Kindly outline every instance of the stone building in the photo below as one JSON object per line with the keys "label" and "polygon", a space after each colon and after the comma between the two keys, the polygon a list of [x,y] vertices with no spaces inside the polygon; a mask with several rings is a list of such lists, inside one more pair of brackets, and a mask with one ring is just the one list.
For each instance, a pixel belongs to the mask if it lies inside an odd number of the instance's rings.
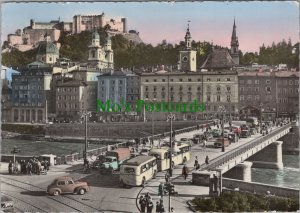
{"label": "stone building", "polygon": [[12,118],[11,113],[12,102],[11,101],[12,89],[7,85],[9,84],[5,83],[3,84],[2,84],[1,101],[1,118],[2,122],[9,122],[13,121],[10,119]]}
{"label": "stone building", "polygon": [[[98,76],[98,84],[97,101],[104,105],[109,101],[111,105],[115,107],[113,111],[104,110],[99,109],[99,103],[97,107],[98,113],[98,117],[100,121],[118,121],[132,119],[136,114],[131,112],[135,110],[131,110],[130,113],[125,112],[125,104],[130,104],[131,108],[134,109],[135,104],[139,97],[139,77],[131,72],[120,70],[112,70],[109,72],[105,73]],[[114,104],[118,104],[122,107],[120,109]]]}
{"label": "stone building", "polygon": [[75,15],[73,18],[73,28],[72,32],[73,34],[77,34],[83,31],[93,31],[95,27],[97,29],[102,28],[107,25],[109,25],[111,31],[117,31],[125,33],[127,32],[126,23],[126,18],[106,18],[104,13],[103,13],[99,15]]}
{"label": "stone building", "polygon": [[[202,72],[202,71],[196,69],[196,53],[191,47],[191,35],[189,27],[188,27],[185,38],[185,49],[180,52],[179,70],[175,71],[167,70],[163,69],[157,72],[145,73],[140,73],[141,83],[141,94],[140,98],[146,102],[151,103],[156,103],[169,102],[176,106],[176,105],[187,106],[187,112],[175,113],[178,120],[211,118],[220,116],[220,111],[219,106],[224,106],[226,110],[226,114],[234,115],[238,113],[238,83],[237,72],[232,70],[234,63],[228,51],[221,54],[213,50],[212,51],[204,63],[204,67],[207,67],[209,71]],[[196,112],[190,112],[189,106],[194,104],[195,101],[198,105],[203,104],[205,109],[204,112],[200,111]],[[154,113],[156,117],[155,120],[166,120],[168,113]],[[148,116],[146,112],[146,117],[153,116],[151,112]]]}
{"label": "stone building", "polygon": [[100,44],[100,36],[98,32],[94,31],[92,35],[92,41],[88,48],[89,55],[88,56],[88,62],[90,66],[90,67],[94,67],[100,69],[113,69],[114,67],[114,56],[113,51],[111,45],[111,40],[109,36],[106,40],[105,46],[103,48]]}
{"label": "stone building", "polygon": [[239,95],[240,111],[241,115],[246,116],[254,116],[258,117],[262,116],[262,119],[267,120],[271,120],[277,117],[282,117],[286,116],[290,117],[294,117],[298,114],[299,106],[299,72],[283,71],[271,72],[267,72],[253,71],[251,72],[241,72],[238,77],[239,81]]}
{"label": "stone building", "polygon": [[65,80],[60,82],[56,85],[56,118],[57,120],[69,122],[70,121],[79,121],[83,112],[86,110],[87,97],[86,94],[86,86],[87,86],[85,82],[78,80],[70,79],[69,81]]}
{"label": "stone building", "polygon": [[54,43],[50,42],[49,37],[48,35],[45,35],[45,41],[40,42],[40,43],[37,49],[38,50],[37,53],[36,60],[47,64],[55,64],[59,57],[59,51],[57,47]]}
{"label": "stone building", "polygon": [[19,74],[12,74],[12,98],[11,96],[12,103],[12,116],[11,120],[14,122],[45,122],[47,119],[47,100],[46,95],[50,88],[50,84],[52,76],[52,68],[48,65],[39,62],[35,62],[28,65],[26,69],[22,70]]}

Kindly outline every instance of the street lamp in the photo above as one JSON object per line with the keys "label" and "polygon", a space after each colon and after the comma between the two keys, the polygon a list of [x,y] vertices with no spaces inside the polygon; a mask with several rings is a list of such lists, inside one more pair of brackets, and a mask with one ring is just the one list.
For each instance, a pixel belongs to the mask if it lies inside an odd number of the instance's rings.
{"label": "street lamp", "polygon": [[223,113],[222,114],[222,152],[225,152],[224,137],[224,114],[226,111],[225,107],[222,105],[220,106],[219,107],[219,112]]}
{"label": "street lamp", "polygon": [[[172,176],[172,150],[173,146],[172,145],[172,136],[173,132],[172,127],[172,121],[175,120],[175,114],[170,113],[167,117],[167,121],[170,121],[170,146],[169,153],[170,163],[169,172],[171,178]],[[169,191],[169,212],[171,212],[171,194]]]}
{"label": "street lamp", "polygon": [[88,117],[91,117],[91,112],[87,112],[87,110],[84,110],[86,111],[82,113],[81,118],[84,118],[85,120],[85,144],[83,156],[84,158],[84,162],[87,162],[87,155],[88,141],[87,136],[88,138],[88,130],[87,125],[88,121]]}

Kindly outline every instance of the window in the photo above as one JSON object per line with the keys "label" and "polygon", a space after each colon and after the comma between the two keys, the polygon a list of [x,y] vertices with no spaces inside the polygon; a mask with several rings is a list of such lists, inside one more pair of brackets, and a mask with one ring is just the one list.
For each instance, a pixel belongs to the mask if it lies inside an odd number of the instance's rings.
{"label": "window", "polygon": [[227,81],[231,81],[231,79],[229,78],[227,78]]}
{"label": "window", "polygon": [[230,102],[231,100],[231,96],[229,95],[227,95],[227,101]]}
{"label": "window", "polygon": [[268,78],[266,81],[266,84],[270,84],[271,82]]}
{"label": "window", "polygon": [[295,80],[295,85],[298,85],[299,84],[299,80]]}
{"label": "window", "polygon": [[183,89],[181,85],[179,88],[179,91],[183,91],[181,90]]}
{"label": "window", "polygon": [[163,92],[162,94],[162,99],[166,98],[165,97],[165,94]]}
{"label": "window", "polygon": [[259,95],[255,95],[255,100],[258,101],[260,100],[260,96]]}
{"label": "window", "polygon": [[162,79],[162,82],[165,82],[165,79]]}
{"label": "window", "polygon": [[271,88],[270,87],[266,87],[266,90],[269,94],[271,92]]}
{"label": "window", "polygon": [[198,78],[197,81],[200,82],[201,80],[202,79]]}
{"label": "window", "polygon": [[252,96],[250,95],[248,95],[247,98],[248,101],[251,101],[252,100]]}
{"label": "window", "polygon": [[182,95],[180,95],[180,101],[184,100],[182,99]]}
{"label": "window", "polygon": [[183,80],[184,79],[180,78],[179,81],[182,82]]}
{"label": "window", "polygon": [[188,96],[188,101],[191,101],[192,99],[192,97],[190,93]]}
{"label": "window", "polygon": [[219,92],[221,90],[220,86],[217,86],[217,91]]}
{"label": "window", "polygon": [[66,182],[64,181],[59,181],[58,180],[57,185],[66,185]]}
{"label": "window", "polygon": [[162,87],[162,91],[165,91],[165,87]]}
{"label": "window", "polygon": [[173,79],[170,79],[171,82],[173,82]]}
{"label": "window", "polygon": [[145,89],[145,91],[148,91],[148,86],[146,86]]}
{"label": "window", "polygon": [[289,85],[293,85],[293,80],[289,80]]}
{"label": "window", "polygon": [[255,88],[255,92],[259,92],[259,87],[255,87],[254,90]]}
{"label": "window", "polygon": [[174,97],[175,96],[171,95],[171,101],[174,101]]}
{"label": "window", "polygon": [[220,95],[217,95],[217,101],[220,102],[221,98],[220,99]]}
{"label": "window", "polygon": [[148,78],[147,80],[146,78],[145,82],[149,82]]}
{"label": "window", "polygon": [[201,87],[197,87],[197,90],[200,91],[201,89]]}
{"label": "window", "polygon": [[173,91],[175,89],[172,87],[171,86],[170,91]]}
{"label": "window", "polygon": [[120,80],[119,83],[122,84],[123,82],[124,81]]}
{"label": "window", "polygon": [[210,92],[211,90],[211,88],[209,84],[207,87],[207,91]]}
{"label": "window", "polygon": [[220,78],[217,78],[217,81],[220,81]]}
{"label": "window", "polygon": [[244,84],[244,80],[240,80],[240,84]]}
{"label": "window", "polygon": [[231,91],[231,87],[229,86],[227,86],[227,91],[230,92]]}
{"label": "window", "polygon": [[112,82],[113,86],[115,83],[115,81],[113,79]]}
{"label": "window", "polygon": [[247,80],[247,84],[252,84],[252,80],[248,79],[250,80]]}
{"label": "window", "polygon": [[244,101],[244,96],[242,94],[240,97],[240,101]]}
{"label": "window", "polygon": [[240,87],[240,91],[244,91],[244,87]]}
{"label": "window", "polygon": [[254,82],[255,84],[259,84],[260,81],[259,80],[255,80]]}
{"label": "window", "polygon": [[210,82],[212,80],[209,78],[207,78],[207,81]]}
{"label": "window", "polygon": [[191,87],[188,87],[188,90],[191,91]]}
{"label": "window", "polygon": [[206,96],[206,101],[209,102],[210,102],[210,95]]}
{"label": "window", "polygon": [[192,80],[193,79],[189,78],[188,81],[191,82]]}
{"label": "window", "polygon": [[157,96],[156,94],[155,94],[153,94],[153,98],[155,98],[156,100]]}
{"label": "window", "polygon": [[157,89],[157,87],[155,85],[153,88],[154,93]]}
{"label": "window", "polygon": [[157,82],[157,79],[153,79],[154,82]]}

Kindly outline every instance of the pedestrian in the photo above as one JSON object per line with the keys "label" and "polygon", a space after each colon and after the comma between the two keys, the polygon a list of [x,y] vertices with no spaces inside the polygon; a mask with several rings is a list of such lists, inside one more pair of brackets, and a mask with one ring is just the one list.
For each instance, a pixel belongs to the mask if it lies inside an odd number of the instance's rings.
{"label": "pedestrian", "polygon": [[163,197],[164,193],[164,187],[163,183],[160,183],[159,187],[158,188],[158,196],[159,196]]}
{"label": "pedestrian", "polygon": [[149,192],[145,195],[146,204],[148,205],[148,204],[152,199],[152,198]]}
{"label": "pedestrian", "polygon": [[188,173],[188,167],[185,165],[184,164],[182,171],[182,176],[183,174],[185,181],[187,179]]}
{"label": "pedestrian", "polygon": [[41,163],[38,159],[37,161],[37,174],[40,175],[41,169]]}
{"label": "pedestrian", "polygon": [[198,163],[198,159],[196,155],[194,165],[195,168]]}
{"label": "pedestrian", "polygon": [[154,204],[153,205],[152,198],[147,205],[147,213],[152,213],[153,208]]}
{"label": "pedestrian", "polygon": [[187,163],[187,159],[185,155],[183,159],[183,164],[186,164]]}
{"label": "pedestrian", "polygon": [[8,167],[9,174],[12,174],[13,170],[13,165],[11,161],[10,160]]}
{"label": "pedestrian", "polygon": [[167,171],[165,175],[165,179],[166,183],[168,183],[170,179],[170,175],[168,171]]}
{"label": "pedestrian", "polygon": [[160,213],[160,205],[158,201],[156,203],[156,213]]}
{"label": "pedestrian", "polygon": [[175,213],[175,211],[173,207],[171,207],[171,211],[169,212]]}
{"label": "pedestrian", "polygon": [[198,162],[195,168],[197,170],[201,169],[200,168],[200,164]]}
{"label": "pedestrian", "polygon": [[206,149],[207,144],[207,140],[205,139],[204,138],[203,145],[204,149]]}
{"label": "pedestrian", "polygon": [[139,202],[141,208],[141,212],[144,213],[145,213],[146,205],[146,201],[144,197],[145,196],[141,196]]}
{"label": "pedestrian", "polygon": [[206,156],[205,161],[205,162],[208,166],[209,162],[209,158],[210,157]]}
{"label": "pedestrian", "polygon": [[160,199],[160,208],[159,206],[160,210],[160,213],[164,213],[165,211],[163,203],[163,201],[164,200]]}

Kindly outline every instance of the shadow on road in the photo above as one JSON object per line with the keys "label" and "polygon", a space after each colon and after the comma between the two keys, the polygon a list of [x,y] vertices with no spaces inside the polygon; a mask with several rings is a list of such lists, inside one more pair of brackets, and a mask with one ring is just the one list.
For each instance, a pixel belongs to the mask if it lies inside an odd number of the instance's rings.
{"label": "shadow on road", "polygon": [[20,193],[24,195],[39,196],[47,196],[48,194],[44,191],[24,191]]}

